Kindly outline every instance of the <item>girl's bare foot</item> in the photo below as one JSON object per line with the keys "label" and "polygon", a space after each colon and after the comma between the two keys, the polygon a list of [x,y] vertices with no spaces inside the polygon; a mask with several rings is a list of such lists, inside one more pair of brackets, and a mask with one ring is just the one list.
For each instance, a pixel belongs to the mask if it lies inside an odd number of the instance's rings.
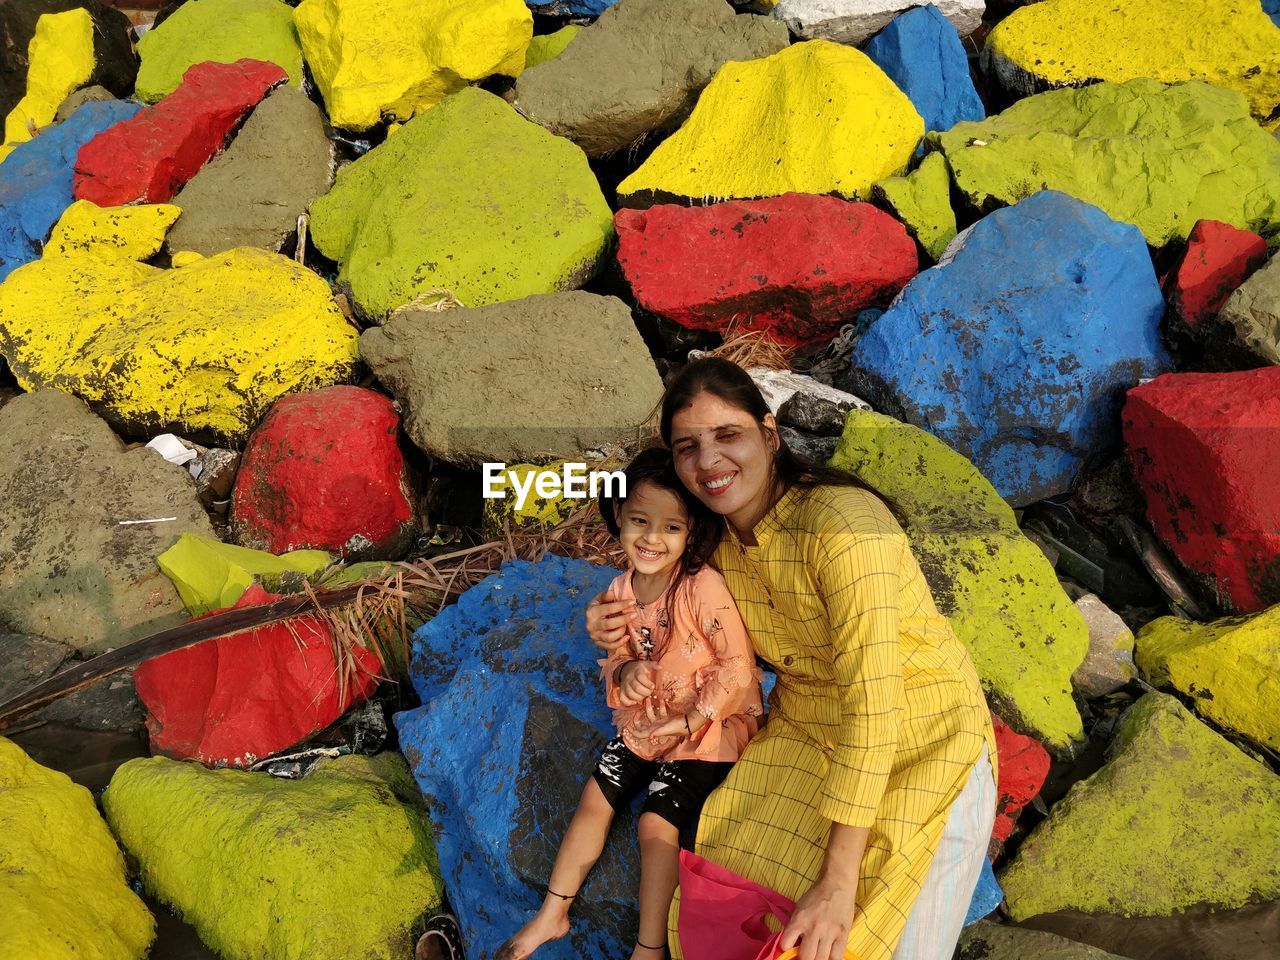
{"label": "girl's bare foot", "polygon": [[665,944],[661,947],[649,947],[643,946],[637,943],[635,946],[631,955],[631,960],[665,960],[667,953]]}
{"label": "girl's bare foot", "polygon": [[499,948],[494,960],[523,960],[532,955],[537,948],[549,941],[559,939],[567,934],[570,928],[570,923],[565,913],[539,910],[532,919],[511,938]]}

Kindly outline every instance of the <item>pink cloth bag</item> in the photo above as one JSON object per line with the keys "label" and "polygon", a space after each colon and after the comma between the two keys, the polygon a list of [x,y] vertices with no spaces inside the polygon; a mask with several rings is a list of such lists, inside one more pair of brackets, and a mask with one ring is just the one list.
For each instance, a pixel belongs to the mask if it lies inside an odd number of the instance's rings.
{"label": "pink cloth bag", "polygon": [[795,907],[794,902],[773,890],[755,883],[719,865],[686,850],[680,850],[680,906],[677,927],[684,960],[775,960],[783,954],[776,944],[780,936],[766,926],[765,917],[772,915],[782,926],[788,921]]}

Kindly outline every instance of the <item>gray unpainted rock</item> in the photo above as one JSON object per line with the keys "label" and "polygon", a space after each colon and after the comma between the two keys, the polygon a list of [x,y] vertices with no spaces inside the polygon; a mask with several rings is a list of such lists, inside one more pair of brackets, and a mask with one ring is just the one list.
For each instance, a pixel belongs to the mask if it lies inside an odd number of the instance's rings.
{"label": "gray unpainted rock", "polygon": [[959,940],[959,960],[1124,960],[1117,955],[1049,933],[981,920],[965,928]]}
{"label": "gray unpainted rock", "polygon": [[[902,12],[916,6],[923,6],[929,0],[779,0],[772,12],[773,16],[786,22],[791,31],[806,39],[825,39],[855,46],[879,31]],[[985,9],[985,0],[934,0],[934,5],[956,28],[962,38],[979,27]]]}
{"label": "gray unpainted rock", "polygon": [[1084,660],[1072,674],[1072,684],[1075,691],[1086,699],[1101,697],[1122,687],[1137,675],[1134,659],[1134,635],[1120,616],[1109,608],[1095,594],[1087,593],[1076,600],[1076,606],[1084,618],[1089,630],[1089,648]]}
{"label": "gray unpainted rock", "polygon": [[0,704],[21,694],[56,671],[64,663],[74,655],[74,649],[65,644],[35,636],[13,633],[0,633]]}
{"label": "gray unpainted rock", "polygon": [[189,250],[208,256],[236,247],[251,246],[279,253],[281,244],[295,231],[298,216],[333,184],[335,166],[333,144],[328,138],[324,116],[319,107],[294,87],[282,87],[257,106],[226,151],[199,171],[171,201],[184,211],[167,237],[170,251]]}
{"label": "gray unpainted rock", "polygon": [[780,433],[784,441],[792,451],[818,464],[825,464],[834,454],[839,441],[839,437],[815,435],[808,432],[795,429],[785,425],[780,425]]}
{"label": "gray unpainted rock", "polygon": [[404,429],[415,444],[431,455],[454,463],[473,464],[489,461],[536,462],[559,458],[582,460],[587,452],[632,434],[654,410],[664,386],[626,305],[616,298],[572,291],[441,313],[405,311],[360,336],[360,354],[381,382],[391,390],[404,410]]}
{"label": "gray unpainted rock", "polygon": [[[89,656],[175,625],[187,618],[174,587],[156,566],[155,557],[173,544],[183,532],[216,539],[188,473],[145,447],[126,451],[111,429],[79,400],[54,389],[20,396],[0,409],[0,627],[65,642]],[[153,520],[175,518],[154,523],[120,524],[121,520]]]}
{"label": "gray unpainted rock", "polygon": [[82,105],[87,102],[96,102],[116,99],[110,91],[98,84],[78,89],[69,95],[58,108],[55,117],[55,122],[60,122],[66,119]]}
{"label": "gray unpainted rock", "polygon": [[[141,704],[137,697],[131,670],[104,678],[77,692],[61,698],[19,720],[19,726],[31,722],[50,722],[83,729],[102,731],[137,732],[143,727],[145,719]],[[40,682],[77,666],[75,649],[69,645],[37,636],[0,632],[0,705],[26,692]]]}
{"label": "gray unpainted rock", "polygon": [[629,146],[649,131],[674,128],[690,113],[700,91],[726,61],[755,59],[776,53],[789,44],[787,27],[764,16],[737,15],[724,0],[624,0],[605,11],[595,23],[584,29],[558,57],[527,70],[515,84],[515,108],[527,118],[578,144],[588,155],[599,156]]}
{"label": "gray unpainted rock", "polygon": [[1232,293],[1218,315],[1218,321],[1233,327],[1236,341],[1253,354],[1271,364],[1280,364],[1280,256],[1273,255],[1269,262],[1256,272]]}
{"label": "gray unpainted rock", "polygon": [[843,402],[803,391],[798,391],[779,407],[777,415],[779,423],[822,436],[837,437],[842,434],[846,414],[856,406],[853,397]]}

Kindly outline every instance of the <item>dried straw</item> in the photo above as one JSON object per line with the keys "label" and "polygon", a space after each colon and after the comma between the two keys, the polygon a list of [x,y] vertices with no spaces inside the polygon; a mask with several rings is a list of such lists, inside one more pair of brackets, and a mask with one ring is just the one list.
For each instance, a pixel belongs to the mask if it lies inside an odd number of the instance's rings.
{"label": "dried straw", "polygon": [[779,370],[791,370],[794,349],[779,342],[767,331],[745,329],[745,320],[735,316],[725,327],[723,344],[715,349],[704,352],[699,355],[727,359],[746,369],[757,367]]}

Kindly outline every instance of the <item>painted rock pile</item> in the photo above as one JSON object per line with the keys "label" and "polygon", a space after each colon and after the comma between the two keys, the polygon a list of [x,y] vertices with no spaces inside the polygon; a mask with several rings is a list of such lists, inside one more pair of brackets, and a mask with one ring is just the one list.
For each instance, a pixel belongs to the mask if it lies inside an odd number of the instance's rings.
{"label": "painted rock pile", "polygon": [[[998,730],[1000,814],[961,955],[1258,960],[1280,952],[1280,484],[1280,8],[1275,0],[1044,0],[1040,3],[885,0],[191,0],[131,18],[98,0],[0,0],[0,699],[162,630],[203,630],[216,615],[250,627],[167,653],[42,708],[39,729],[123,737],[158,757],[93,764],[105,814],[49,764],[85,774],[34,727],[0,740],[0,939],[44,954],[136,958],[170,948],[128,883],[113,832],[156,910],[171,909],[225,960],[364,956],[408,960],[429,912],[457,913],[471,960],[487,960],[536,903],[591,758],[609,731],[582,607],[611,577],[577,501],[550,491],[481,502],[482,464],[507,463],[506,492],[566,463],[611,464],[647,427],[666,379],[696,351],[727,347],[749,367],[793,448],[856,474],[893,501],[937,601],[976,662]],[[635,831],[621,817],[608,853],[577,899],[573,932],[538,956],[582,960],[617,956],[635,939]],[[343,588],[345,602],[264,625],[261,619]],[[541,561],[509,558],[566,520]]]}

